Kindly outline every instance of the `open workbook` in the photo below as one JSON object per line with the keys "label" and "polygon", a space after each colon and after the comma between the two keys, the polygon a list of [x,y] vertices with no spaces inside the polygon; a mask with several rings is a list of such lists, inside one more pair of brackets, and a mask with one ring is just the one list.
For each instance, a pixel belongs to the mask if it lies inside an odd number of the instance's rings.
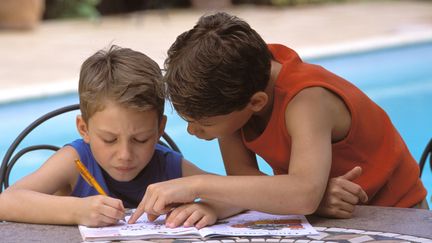
{"label": "open workbook", "polygon": [[121,240],[156,239],[165,238],[202,238],[232,236],[288,236],[311,235],[318,233],[308,222],[304,216],[300,215],[274,215],[253,211],[250,211],[219,221],[214,225],[200,229],[199,230],[193,227],[166,228],[164,224],[164,217],[160,217],[154,222],[149,222],[145,214],[134,224],[127,224],[122,221],[118,224],[113,226],[92,228],[80,225],[79,229],[84,241]]}

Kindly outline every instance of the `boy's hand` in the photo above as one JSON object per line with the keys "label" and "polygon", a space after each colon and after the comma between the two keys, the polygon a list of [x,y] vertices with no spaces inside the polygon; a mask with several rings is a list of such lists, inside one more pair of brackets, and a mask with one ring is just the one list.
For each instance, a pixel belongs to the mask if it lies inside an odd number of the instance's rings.
{"label": "boy's hand", "polygon": [[79,206],[76,211],[77,215],[77,223],[83,225],[93,227],[106,226],[116,224],[120,220],[124,218],[125,214],[125,210],[123,204],[121,200],[106,196],[99,195],[82,198],[80,198],[79,202]]}
{"label": "boy's hand", "polygon": [[366,193],[359,185],[352,182],[352,180],[356,179],[361,175],[362,171],[361,167],[357,166],[350,171],[345,174],[345,175],[333,178],[330,179],[324,196],[319,207],[316,212],[320,216],[336,218],[351,218],[356,205],[360,202],[363,203],[367,202],[368,198]]}
{"label": "boy's hand", "polygon": [[172,210],[167,216],[166,220],[165,225],[170,228],[174,228],[182,225],[185,227],[189,227],[194,226],[199,229],[205,227],[205,226],[214,224],[217,220],[217,216],[215,211],[209,206],[203,203],[188,203],[190,204],[185,204],[178,207]]}
{"label": "boy's hand", "polygon": [[148,220],[153,221],[160,215],[167,214],[174,208],[180,204],[185,203],[190,203],[197,199],[193,189],[194,181],[197,176],[188,176],[190,177],[185,177],[162,182],[157,183],[149,185],[143,198],[133,215],[129,219],[128,223],[131,224],[135,223],[138,218],[145,212],[148,214]]}

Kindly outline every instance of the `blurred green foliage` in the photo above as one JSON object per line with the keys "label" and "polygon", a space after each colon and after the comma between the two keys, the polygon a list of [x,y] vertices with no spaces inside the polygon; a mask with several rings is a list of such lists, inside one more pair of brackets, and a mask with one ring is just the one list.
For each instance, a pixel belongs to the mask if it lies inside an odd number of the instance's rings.
{"label": "blurred green foliage", "polygon": [[[46,0],[44,19],[65,18],[78,18],[76,17],[95,19],[102,15],[111,14],[125,13],[150,9],[162,9],[191,7],[191,0]],[[231,0],[233,5],[250,4],[259,5],[282,6],[293,6],[307,4],[316,4],[334,2],[351,2],[372,1],[374,0]],[[432,0],[423,0],[427,2]],[[217,0],[208,0],[211,1],[219,1]]]}
{"label": "blurred green foliage", "polygon": [[46,0],[46,7],[45,11],[44,18],[48,19],[59,18],[74,18],[78,17],[94,19],[100,16],[100,14],[96,7],[100,2],[100,0]]}
{"label": "blurred green foliage", "polygon": [[[298,5],[305,4],[316,4],[320,3],[339,2],[347,2],[350,0],[270,0],[271,5],[280,6]],[[363,0],[351,0],[351,2],[355,2],[355,1],[359,2],[360,1],[365,1]]]}
{"label": "blurred green foliage", "polygon": [[372,0],[232,0],[234,4],[254,4],[261,5],[282,6],[291,6],[307,4],[319,4],[323,3],[340,2],[353,2],[370,1],[374,1]]}

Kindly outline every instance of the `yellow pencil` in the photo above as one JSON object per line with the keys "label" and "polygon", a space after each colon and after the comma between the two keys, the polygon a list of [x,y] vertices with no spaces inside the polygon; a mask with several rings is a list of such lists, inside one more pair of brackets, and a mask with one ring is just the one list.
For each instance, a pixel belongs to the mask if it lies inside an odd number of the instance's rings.
{"label": "yellow pencil", "polygon": [[86,181],[89,185],[95,188],[99,194],[107,196],[107,194],[99,184],[96,180],[90,173],[82,162],[78,159],[76,159],[75,162],[78,169],[81,175]]}
{"label": "yellow pencil", "polygon": [[[75,162],[78,169],[81,175],[88,184],[96,189],[99,194],[107,196],[107,194],[99,184],[96,179],[92,176],[83,163],[78,159],[76,159]],[[127,222],[125,218],[124,217],[123,221]],[[127,210],[126,213],[128,212]]]}

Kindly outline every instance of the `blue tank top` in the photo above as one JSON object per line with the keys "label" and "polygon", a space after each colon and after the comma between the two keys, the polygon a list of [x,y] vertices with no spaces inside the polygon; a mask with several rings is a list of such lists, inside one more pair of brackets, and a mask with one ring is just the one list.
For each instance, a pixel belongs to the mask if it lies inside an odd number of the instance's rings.
{"label": "blue tank top", "polygon": [[[129,208],[136,208],[141,201],[148,185],[159,182],[182,177],[182,171],[181,167],[182,155],[162,145],[158,144],[156,146],[154,155],[146,167],[132,180],[128,182],[119,182],[114,179],[99,166],[92,154],[89,144],[85,143],[82,139],[78,139],[65,146],[71,146],[78,152],[80,159],[104,190],[112,197],[122,199],[124,207]],[[71,196],[84,197],[98,195],[98,192],[92,187],[80,176],[79,177]]]}

